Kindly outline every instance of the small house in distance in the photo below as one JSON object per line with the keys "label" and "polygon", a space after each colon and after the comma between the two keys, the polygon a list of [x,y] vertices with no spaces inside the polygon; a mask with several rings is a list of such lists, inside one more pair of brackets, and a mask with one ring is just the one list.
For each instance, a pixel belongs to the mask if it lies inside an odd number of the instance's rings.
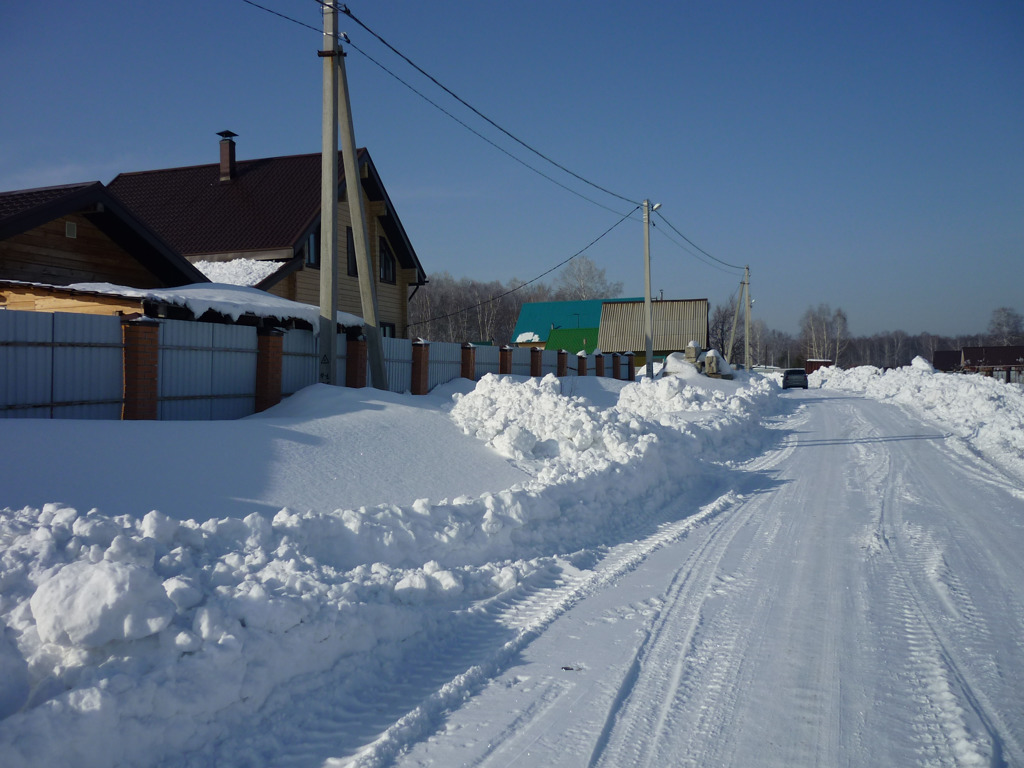
{"label": "small house in distance", "polygon": [[523,303],[511,340],[512,345],[520,347],[552,348],[561,349],[547,345],[550,335],[555,331],[575,332],[582,331],[591,333],[596,344],[600,324],[603,304],[607,302],[618,302],[637,301],[637,299],[597,299],[591,300],[537,302]]}
{"label": "small house in distance", "polygon": [[[661,300],[652,302],[653,336],[653,349],[655,356],[661,357],[671,353],[685,350],[692,340],[705,350],[708,346],[709,330],[708,316],[709,304],[708,299],[691,299],[687,300]],[[646,351],[645,318],[645,304],[643,299],[603,303],[599,329],[598,346],[604,353],[617,353],[634,352],[638,354],[637,365],[643,364]]]}

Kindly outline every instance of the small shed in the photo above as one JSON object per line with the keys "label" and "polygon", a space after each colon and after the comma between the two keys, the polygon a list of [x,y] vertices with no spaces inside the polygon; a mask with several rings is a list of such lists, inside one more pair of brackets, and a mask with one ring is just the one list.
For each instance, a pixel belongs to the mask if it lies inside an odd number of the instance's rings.
{"label": "small shed", "polygon": [[829,359],[809,359],[805,361],[805,372],[808,374],[812,373],[820,368],[827,367],[834,365],[834,361]]}

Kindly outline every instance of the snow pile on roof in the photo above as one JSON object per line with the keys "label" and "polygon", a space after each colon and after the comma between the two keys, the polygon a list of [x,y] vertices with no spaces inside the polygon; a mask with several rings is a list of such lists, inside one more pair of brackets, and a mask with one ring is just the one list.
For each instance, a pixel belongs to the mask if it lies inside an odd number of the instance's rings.
{"label": "snow pile on roof", "polygon": [[514,343],[535,343],[541,341],[539,335],[534,332],[523,332],[517,336]]}
{"label": "snow pile on roof", "polygon": [[285,262],[280,261],[239,258],[228,261],[196,261],[193,265],[208,278],[211,282],[242,286],[254,286],[275,273],[284,266]]}
{"label": "snow pile on roof", "polygon": [[[487,376],[471,391],[448,390],[449,399],[383,395],[357,410],[340,404],[350,394],[318,384],[254,419],[219,424],[214,471],[250,461],[249,502],[232,498],[232,515],[209,510],[196,519],[175,519],[147,502],[155,445],[180,455],[178,484],[189,484],[193,451],[214,434],[176,423],[111,423],[111,436],[131,446],[106,473],[136,510],[128,514],[55,502],[7,509],[0,514],[0,715],[0,742],[5,768],[42,765],[89,766],[246,763],[284,764],[283,753],[306,742],[292,731],[313,702],[338,709],[387,677],[404,675],[403,653],[414,653],[436,633],[442,643],[461,621],[507,594],[567,573],[610,542],[633,540],[662,522],[670,501],[687,498],[694,513],[729,488],[728,469],[714,462],[735,457],[738,447],[767,441],[762,416],[787,406],[768,381],[753,377],[748,384],[708,380],[703,389],[677,379],[634,384],[595,379],[535,380]],[[493,491],[333,509],[281,506],[268,510],[261,498],[306,497],[308,485],[325,482],[339,489],[375,481],[368,472],[329,477],[329,461],[311,476],[300,465],[315,455],[297,449],[337,444],[354,453],[380,440],[401,457],[400,445],[415,444],[427,471],[466,489],[492,482],[495,454],[478,441],[479,458],[449,459],[458,442],[475,438],[513,459],[523,480]],[[38,496],[52,496],[47,483],[70,469],[8,447],[3,461],[12,476],[33,477]],[[51,446],[66,442],[76,421],[34,426]],[[404,428],[372,419],[409,403]],[[420,472],[417,463],[398,460],[385,478]],[[290,470],[265,480],[263,470],[278,463]],[[433,420],[449,417],[457,428],[446,434]],[[95,437],[88,453],[103,452]]]}
{"label": "snow pile on roof", "polygon": [[820,369],[809,375],[809,385],[862,393],[874,398],[895,402],[924,418],[936,422],[976,449],[1024,474],[1024,390],[995,378],[976,375],[937,372],[925,359],[917,357],[910,366],[885,371],[869,366],[844,370],[832,367]]}
{"label": "snow pile on roof", "polygon": [[[303,320],[318,328],[320,308],[288,300],[250,287],[217,283],[203,283],[164,289],[140,289],[106,283],[80,283],[66,286],[71,289],[161,302],[187,308],[198,318],[207,311],[213,311],[235,320],[244,315],[273,318],[284,321],[295,319]],[[337,322],[347,327],[363,325],[362,319],[352,314],[338,311]]]}

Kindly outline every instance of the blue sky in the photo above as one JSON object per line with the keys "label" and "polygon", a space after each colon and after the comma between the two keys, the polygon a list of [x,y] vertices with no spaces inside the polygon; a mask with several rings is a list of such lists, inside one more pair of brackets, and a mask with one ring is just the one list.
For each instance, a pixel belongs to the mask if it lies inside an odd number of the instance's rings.
{"label": "blue sky", "polygon": [[[724,263],[751,266],[755,315],[779,330],[795,333],[803,310],[823,302],[845,310],[854,335],[895,329],[956,335],[984,331],[995,306],[1024,307],[1024,3],[1018,2],[603,2],[351,2],[348,6],[365,24],[502,127],[572,171],[630,200],[660,202],[665,220]],[[236,0],[56,2],[3,4],[0,16],[0,190],[111,178],[127,171],[216,162],[218,130],[236,131],[239,159],[320,151],[320,35]],[[531,279],[583,248],[634,207],[578,182],[510,141],[428,82],[350,20],[340,22],[354,44],[498,145],[602,206],[583,200],[524,167],[454,122],[353,49],[347,59],[357,144],[368,147],[426,270],[483,280]],[[651,244],[654,295],[724,301],[737,290],[740,274],[699,261],[666,237],[679,238],[656,215]],[[643,228],[636,214],[585,252],[631,295],[643,294]],[[260,0],[262,4],[319,28],[322,20],[315,0]]]}

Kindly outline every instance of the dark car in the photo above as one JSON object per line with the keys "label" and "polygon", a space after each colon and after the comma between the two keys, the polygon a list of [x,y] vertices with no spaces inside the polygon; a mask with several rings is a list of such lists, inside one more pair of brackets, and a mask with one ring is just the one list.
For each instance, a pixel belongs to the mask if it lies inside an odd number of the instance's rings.
{"label": "dark car", "polygon": [[782,389],[793,388],[799,388],[808,389],[808,380],[807,375],[804,369],[796,368],[787,369],[783,372]]}

